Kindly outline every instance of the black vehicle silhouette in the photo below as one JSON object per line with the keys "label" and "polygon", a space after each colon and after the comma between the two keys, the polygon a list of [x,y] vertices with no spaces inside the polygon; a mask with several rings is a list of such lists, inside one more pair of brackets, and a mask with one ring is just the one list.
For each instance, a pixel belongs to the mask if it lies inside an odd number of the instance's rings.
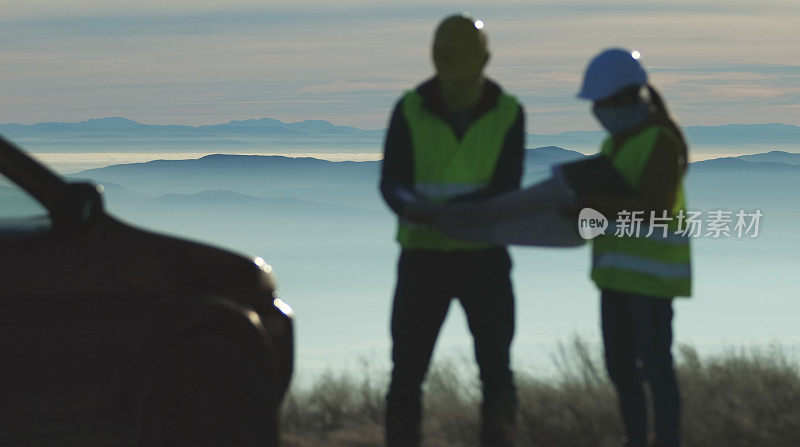
{"label": "black vehicle silhouette", "polygon": [[292,375],[293,359],[292,310],[274,294],[276,286],[270,267],[260,258],[252,259],[200,244],[136,229],[105,213],[99,187],[86,183],[69,183],[0,137],[0,445],[51,446],[267,446],[277,444],[277,411]]}

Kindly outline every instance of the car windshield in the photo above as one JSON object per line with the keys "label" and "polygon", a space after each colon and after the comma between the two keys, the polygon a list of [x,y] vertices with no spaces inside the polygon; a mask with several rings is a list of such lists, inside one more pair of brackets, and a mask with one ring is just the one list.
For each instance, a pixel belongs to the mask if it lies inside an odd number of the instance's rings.
{"label": "car windshield", "polygon": [[0,236],[19,233],[26,233],[43,231],[50,228],[51,222],[47,209],[28,193],[0,173]]}

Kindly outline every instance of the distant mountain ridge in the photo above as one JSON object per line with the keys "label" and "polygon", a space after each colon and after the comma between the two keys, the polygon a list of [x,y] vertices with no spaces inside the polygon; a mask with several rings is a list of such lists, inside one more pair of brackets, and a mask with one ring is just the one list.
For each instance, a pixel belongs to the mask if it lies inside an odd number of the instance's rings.
{"label": "distant mountain ridge", "polygon": [[78,134],[88,138],[95,136],[106,137],[110,136],[129,137],[133,136],[154,137],[201,137],[239,135],[285,136],[345,136],[378,137],[384,134],[382,130],[373,131],[360,129],[350,126],[339,126],[323,120],[307,120],[289,123],[270,118],[250,119],[219,124],[195,126],[181,125],[159,125],[145,124],[122,117],[107,117],[74,123],[46,122],[27,125],[19,124],[0,124],[0,134],[15,138],[42,136],[51,136],[72,137]]}
{"label": "distant mountain ridge", "polygon": [[749,155],[745,155],[734,157],[725,157],[699,161],[691,165],[702,169],[706,168],[727,169],[756,169],[760,170],[777,169],[795,169],[800,170],[800,153],[791,153],[783,151],[769,151],[771,152]]}
{"label": "distant mountain ridge", "polygon": [[[75,179],[88,179],[101,183],[109,183],[109,193],[137,200],[134,192],[157,197],[165,190],[182,194],[194,194],[209,190],[233,190],[239,193],[255,196],[280,196],[289,191],[295,191],[295,197],[314,202],[320,197],[328,197],[333,203],[342,195],[365,195],[376,190],[380,175],[381,161],[330,161],[313,158],[296,158],[281,156],[215,154],[193,159],[175,160],[157,160],[141,163],[121,164],[86,170],[68,176]],[[738,157],[724,157],[692,163],[690,172],[729,172],[761,174],[775,172],[800,172],[800,154],[775,151],[761,154]],[[557,147],[544,147],[525,150],[525,185],[537,181],[548,175],[552,165],[588,157],[582,153]]]}
{"label": "distant mountain ridge", "polygon": [[[89,180],[106,186],[106,196],[115,208],[122,206],[132,210],[160,212],[167,216],[176,208],[201,214],[213,206],[223,206],[216,211],[246,218],[253,217],[262,210],[279,210],[314,221],[319,212],[355,213],[368,219],[386,209],[378,191],[381,161],[329,161],[310,157],[298,158],[279,156],[215,154],[197,158],[177,160],[156,160],[140,163],[120,164],[83,171],[67,176],[72,179]],[[688,181],[698,181],[704,186],[694,191],[701,196],[718,181],[733,182],[739,194],[758,194],[758,185],[785,182],[800,177],[800,154],[776,151],[741,157],[724,157],[692,163]],[[589,157],[582,153],[557,147],[526,149],[523,185],[530,185],[549,176],[551,165]],[[792,194],[792,189],[786,189],[785,194]]]}
{"label": "distant mountain ridge", "polygon": [[[211,154],[194,159],[168,160],[155,160],[138,163],[119,164],[82,171],[73,175],[78,175],[95,172],[106,172],[137,167],[156,169],[169,167],[196,168],[205,168],[209,167],[234,169],[238,167],[247,168],[267,167],[280,169],[291,165],[318,168],[336,165],[362,166],[377,165],[381,161],[333,161],[310,157],[293,157],[277,155]],[[728,165],[761,167],[786,165],[792,167],[800,167],[800,153],[792,153],[784,151],[770,151],[770,152],[732,157],[713,158],[692,163],[697,166],[719,166]],[[583,153],[554,146],[525,149],[526,162],[534,164],[545,165],[566,162],[586,157]]]}
{"label": "distant mountain ridge", "polygon": [[800,166],[800,153],[792,153],[784,151],[769,151],[771,152],[749,155],[742,155],[735,158],[750,162],[771,162],[784,163],[797,166]]}
{"label": "distant mountain ridge", "polygon": [[[713,158],[689,164],[693,166],[704,168],[787,169],[800,168],[800,153],[792,153],[784,151],[771,151],[764,153],[727,157]],[[588,156],[579,152],[565,149],[555,146],[549,146],[526,150],[526,165],[548,165],[576,160]]]}
{"label": "distant mountain ridge", "polygon": [[549,164],[560,163],[579,159],[585,157],[586,155],[580,152],[566,149],[556,146],[545,146],[526,150],[526,161],[532,162],[538,164]]}
{"label": "distant mountain ridge", "polygon": [[[285,122],[267,117],[255,119],[231,121],[226,123],[196,126],[143,124],[123,117],[106,117],[74,123],[48,122],[27,125],[23,124],[0,124],[0,134],[20,141],[33,150],[45,140],[50,144],[68,143],[79,148],[82,143],[89,147],[94,143],[102,142],[111,149],[117,143],[134,144],[167,145],[180,141],[188,145],[204,146],[257,144],[268,140],[284,141],[303,140],[320,141],[319,145],[353,142],[369,143],[372,152],[378,152],[386,129],[366,130],[350,126],[336,125],[324,120],[307,120],[295,122]],[[688,126],[683,129],[691,146],[703,148],[708,152],[727,147],[726,153],[736,149],[759,147],[788,148],[800,147],[800,126],[788,124],[770,123],[766,124],[732,124],[713,126]],[[551,134],[527,134],[529,146],[548,146],[569,147],[581,150],[595,149],[606,136],[605,130],[590,131],[574,131]]]}
{"label": "distant mountain ridge", "polygon": [[[800,146],[800,126],[787,124],[773,123],[766,124],[730,124],[714,126],[689,126],[682,128],[690,146],[718,146],[729,145],[733,147],[779,145]],[[581,148],[586,147],[597,147],[608,134],[602,130],[594,131],[573,131],[547,135],[532,134],[528,136],[537,145],[552,145]]]}

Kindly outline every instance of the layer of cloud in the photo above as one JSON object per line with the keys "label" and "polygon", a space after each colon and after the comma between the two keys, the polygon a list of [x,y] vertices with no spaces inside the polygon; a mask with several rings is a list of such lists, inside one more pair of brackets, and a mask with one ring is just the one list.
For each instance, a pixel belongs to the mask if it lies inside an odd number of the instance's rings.
{"label": "layer of cloud", "polygon": [[800,18],[800,2],[779,0],[761,2],[725,1],[687,1],[535,2],[509,1],[461,5],[454,2],[300,2],[152,0],[137,2],[79,0],[65,4],[49,0],[0,3],[5,14],[0,19],[0,81],[0,122],[75,121],[102,115],[123,115],[146,122],[199,124],[258,116],[316,118],[367,128],[381,128],[397,95],[432,74],[429,50],[431,34],[439,18],[463,7],[486,21],[492,55],[487,72],[527,104],[530,130],[539,133],[596,128],[586,105],[573,98],[587,60],[601,48],[617,44],[640,49],[653,77],[685,124],[717,122],[798,122],[800,61],[789,59],[800,46],[800,34],[793,31]]}

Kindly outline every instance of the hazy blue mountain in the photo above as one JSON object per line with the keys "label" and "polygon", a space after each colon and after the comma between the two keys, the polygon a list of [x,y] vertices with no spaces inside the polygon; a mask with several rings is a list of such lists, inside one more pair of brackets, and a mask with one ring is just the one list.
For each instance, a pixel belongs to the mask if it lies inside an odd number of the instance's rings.
{"label": "hazy blue mountain", "polygon": [[526,150],[526,161],[533,164],[544,164],[548,165],[556,163],[561,163],[576,160],[585,157],[586,155],[580,152],[570,150],[555,146],[547,146]]}
{"label": "hazy blue mountain", "polygon": [[379,137],[383,134],[382,130],[373,131],[360,129],[350,126],[339,126],[323,120],[305,120],[300,122],[286,123],[272,118],[263,118],[239,121],[232,121],[226,124],[200,126],[196,129],[207,131],[223,134],[236,134],[244,131],[256,133],[307,136],[344,136]]}
{"label": "hazy blue mountain", "polygon": [[[147,126],[135,121],[119,117],[106,117],[108,118],[92,119],[78,123],[45,122],[28,125],[16,124],[6,124],[0,125],[0,132],[10,137],[14,137],[35,136],[45,134],[70,134],[78,132],[104,132],[140,130]],[[184,128],[188,126],[163,126],[174,128]]]}
{"label": "hazy blue mountain", "polygon": [[[222,149],[248,147],[258,150],[279,147],[291,151],[294,146],[302,146],[305,151],[325,153],[352,152],[379,153],[385,130],[364,130],[349,126],[339,126],[323,120],[308,120],[290,123],[270,118],[250,119],[219,124],[198,126],[144,124],[121,117],[109,117],[74,123],[47,122],[28,125],[14,124],[0,125],[0,133],[24,146],[28,151],[73,151],[77,152],[162,150],[168,148],[172,150],[191,151],[207,148],[218,148]],[[770,124],[734,124],[714,126],[688,126],[684,130],[693,150],[705,153],[758,152],[769,148],[795,150],[800,147],[800,126],[774,123]],[[606,135],[605,130],[591,131],[572,131],[548,135],[540,134],[528,134],[528,145],[569,147],[586,152],[594,152]]]}
{"label": "hazy blue mountain", "polygon": [[738,156],[736,158],[750,162],[770,162],[785,163],[791,165],[800,166],[800,153],[791,153],[784,151],[770,151],[770,152],[758,154]]}
{"label": "hazy blue mountain", "polygon": [[[691,164],[694,168],[707,169],[736,169],[759,170],[792,170],[800,172],[800,165],[793,165],[785,162],[767,161],[752,161],[738,157],[726,157],[722,158],[712,159],[695,162]],[[759,155],[767,155],[765,154],[756,154]]]}
{"label": "hazy blue mountain", "polygon": [[[230,190],[255,196],[274,196],[291,192],[300,198],[314,201],[314,197],[346,197],[353,194],[361,195],[374,191],[378,184],[380,161],[348,162],[334,162],[311,158],[296,158],[279,156],[238,155],[216,154],[195,159],[179,160],[157,160],[144,163],[123,164],[88,170],[73,174],[73,178],[89,178],[104,183],[110,183],[149,195],[159,195],[166,191],[187,194],[192,194],[208,190]],[[800,154],[780,153],[773,152],[745,157],[712,159],[694,163],[693,167],[704,169],[737,169],[766,170],[795,169],[798,167],[785,162],[771,161],[775,159],[796,160]],[[526,150],[525,162],[527,174],[549,170],[550,165],[583,158],[585,154],[557,147],[544,147]]]}
{"label": "hazy blue mountain", "polygon": [[218,151],[241,151],[246,148],[253,152],[318,152],[322,153],[355,152],[369,153],[379,151],[383,130],[363,130],[348,126],[338,126],[326,121],[311,120],[289,123],[269,118],[234,121],[223,124],[196,126],[174,125],[150,125],[119,117],[109,117],[74,123],[61,123],[51,122],[28,125],[14,124],[0,125],[0,133],[31,152],[154,152],[175,151],[179,152]]}
{"label": "hazy blue mountain", "polygon": [[88,138],[113,136],[126,137],[147,137],[160,136],[183,137],[206,137],[220,135],[232,135],[257,133],[263,136],[339,136],[346,135],[366,137],[376,137],[382,135],[382,131],[372,131],[359,129],[349,126],[338,126],[323,120],[308,120],[290,123],[268,118],[234,121],[224,124],[196,126],[174,125],[154,125],[144,124],[121,117],[108,117],[75,123],[48,122],[29,125],[13,124],[0,124],[0,133],[12,138],[44,136],[54,136],[71,137],[80,136]]}
{"label": "hazy blue mountain", "polygon": [[365,152],[379,152],[384,130],[364,130],[349,126],[339,126],[323,120],[307,120],[290,123],[270,118],[243,120],[220,124],[196,126],[176,125],[150,125],[119,117],[109,117],[74,123],[48,122],[27,125],[19,124],[0,124],[0,134],[20,144],[27,150],[36,152],[47,149],[55,151],[64,148],[77,152],[110,151],[168,149],[186,151],[211,147],[226,148],[232,146],[270,147],[272,143],[290,147],[299,144],[305,145],[307,149],[322,152],[341,152],[355,148]]}
{"label": "hazy blue mountain", "polygon": [[[310,203],[370,210],[386,210],[378,189],[380,161],[334,162],[311,158],[296,158],[277,156],[233,155],[217,154],[189,160],[158,160],[149,162],[117,165],[83,171],[70,177],[91,179],[105,185],[107,201],[112,209],[142,205],[142,210],[170,212],[171,204],[202,207],[203,200],[234,207],[229,212],[235,215],[251,208],[292,210]],[[689,173],[689,179],[701,199],[705,191],[723,187],[733,196],[758,198],[766,203],[776,194],[766,194],[761,185],[774,184],[777,190],[793,195],[794,189],[776,185],[791,183],[800,173],[800,166],[780,162],[756,161],[727,157],[693,163]],[[586,155],[557,147],[546,147],[526,150],[524,184],[528,185],[549,176],[551,164],[580,159]],[[754,159],[765,160],[776,158],[769,154],[758,154]],[[289,199],[300,201],[303,205],[282,202]],[[784,154],[782,158],[793,158],[796,154]],[[314,208],[325,215],[330,210]],[[311,212],[302,215],[312,219]],[[225,209],[211,205],[210,209]]]}
{"label": "hazy blue mountain", "polygon": [[[772,147],[791,148],[795,149],[800,148],[800,126],[775,123],[771,124],[734,124],[714,126],[688,126],[683,129],[692,150],[707,153],[719,153],[744,152]],[[528,139],[529,144],[540,146],[545,145],[551,145],[576,148],[582,150],[596,150],[607,134],[603,129],[595,131],[579,131],[565,132],[551,135],[529,134]]]}
{"label": "hazy blue mountain", "polygon": [[527,141],[528,145],[537,146],[546,146],[569,147],[587,151],[589,150],[596,151],[607,134],[603,131],[571,131],[554,134],[527,134]]}
{"label": "hazy blue mountain", "polygon": [[[108,182],[125,186],[149,195],[157,195],[166,191],[191,194],[207,190],[227,189],[256,196],[275,196],[290,193],[305,200],[315,201],[319,196],[335,203],[343,198],[354,196],[358,197],[373,194],[379,181],[380,161],[351,162],[334,162],[311,158],[297,158],[277,156],[238,155],[216,154],[188,160],[157,160],[148,162],[117,165],[87,170],[71,175],[75,178],[91,178],[102,183]],[[551,164],[585,157],[580,153],[556,147],[548,147],[526,150],[526,171],[530,173],[548,169]]]}
{"label": "hazy blue mountain", "polygon": [[151,199],[152,196],[136,191],[130,189],[117,184],[105,181],[107,182],[102,182],[104,196],[113,200],[115,204],[126,205],[132,205],[141,203]]}
{"label": "hazy blue mountain", "polygon": [[229,190],[258,197],[292,197],[303,200],[344,205],[362,204],[366,201],[376,208],[381,206],[376,192],[380,162],[334,162],[311,158],[296,158],[277,156],[257,156],[216,154],[197,159],[179,160],[158,160],[145,163],[124,164],[83,171],[72,175],[72,177],[89,178],[101,183],[110,182],[153,196],[169,193],[193,194],[208,190]]}
{"label": "hazy blue mountain", "polygon": [[[111,203],[137,203],[149,198],[167,193],[194,194],[210,190],[228,190],[252,196],[273,198],[290,197],[306,201],[380,209],[384,206],[377,191],[381,162],[377,161],[352,162],[334,162],[311,158],[296,158],[280,156],[214,154],[195,159],[179,160],[158,160],[142,163],[121,164],[83,171],[70,175],[71,179],[88,178],[107,186],[106,195]],[[527,149],[525,165],[525,183],[530,183],[548,174],[551,164],[585,157],[580,153],[556,147]]]}

